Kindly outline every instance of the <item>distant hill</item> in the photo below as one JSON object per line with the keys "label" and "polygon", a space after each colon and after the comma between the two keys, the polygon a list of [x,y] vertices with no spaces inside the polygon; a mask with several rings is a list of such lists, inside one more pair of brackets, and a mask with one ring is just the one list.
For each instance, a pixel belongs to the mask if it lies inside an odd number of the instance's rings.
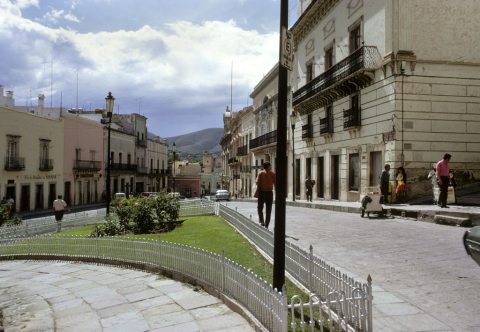
{"label": "distant hill", "polygon": [[[177,152],[179,152],[183,155],[202,155],[205,148],[209,149],[209,153],[221,153],[222,149],[219,143],[220,140],[223,136],[224,132],[224,128],[210,128],[187,134],[171,137],[167,137],[170,150],[173,142],[175,142],[177,147]],[[153,138],[155,135],[152,133],[148,133],[148,138]]]}

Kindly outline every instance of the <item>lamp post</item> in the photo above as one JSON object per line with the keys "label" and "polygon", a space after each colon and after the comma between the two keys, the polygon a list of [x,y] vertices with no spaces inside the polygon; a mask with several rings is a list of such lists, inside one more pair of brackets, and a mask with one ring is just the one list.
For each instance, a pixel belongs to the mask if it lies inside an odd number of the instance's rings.
{"label": "lamp post", "polygon": [[107,158],[107,181],[106,202],[107,206],[106,207],[106,212],[109,216],[110,205],[111,193],[110,188],[111,190],[110,184],[111,176],[110,178],[111,160],[110,144],[111,136],[111,123],[113,111],[114,102],[115,98],[112,95],[110,91],[108,95],[105,99],[106,101],[107,119],[103,119],[103,123],[107,124],[108,128],[108,136],[107,151],[108,149]]}
{"label": "lamp post", "polygon": [[293,195],[293,201],[295,201],[296,197],[295,177],[296,176],[295,171],[295,158],[294,139],[294,133],[296,117],[296,113],[292,112],[290,115],[290,120],[292,131],[291,142],[292,140],[292,183],[293,187],[292,191]]}
{"label": "lamp post", "polygon": [[176,169],[175,165],[176,155],[176,145],[174,141],[172,145],[173,157],[173,191],[175,194],[175,183]]}

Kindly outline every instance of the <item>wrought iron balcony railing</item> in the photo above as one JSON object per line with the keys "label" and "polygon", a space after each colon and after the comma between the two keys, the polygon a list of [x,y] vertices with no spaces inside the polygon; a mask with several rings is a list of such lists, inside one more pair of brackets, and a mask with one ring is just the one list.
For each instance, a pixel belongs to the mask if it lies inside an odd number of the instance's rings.
{"label": "wrought iron balcony railing", "polygon": [[161,174],[161,169],[150,169],[149,171],[149,175],[153,176]]}
{"label": "wrought iron balcony railing", "polygon": [[163,169],[162,171],[162,175],[163,174],[171,175],[172,173],[172,169]]}
{"label": "wrought iron balcony railing", "polygon": [[359,108],[352,108],[348,110],[344,110],[343,115],[343,128],[346,129],[350,129],[358,127],[362,126],[361,125],[361,109]]}
{"label": "wrought iron balcony railing", "polygon": [[25,158],[19,157],[12,157],[14,158],[9,157],[5,157],[5,168],[3,168],[7,171],[21,171],[25,169]]}
{"label": "wrought iron balcony railing", "polygon": [[53,159],[50,159],[40,158],[39,170],[42,171],[52,171],[53,169],[54,163]]}
{"label": "wrought iron balcony railing", "polygon": [[363,46],[347,57],[314,79],[294,93],[292,102],[294,107],[309,98],[343,80],[361,69],[374,69],[378,67],[380,60],[377,48],[373,46]]}
{"label": "wrought iron balcony railing", "polygon": [[101,169],[101,161],[80,160],[79,160],[74,160],[73,163],[73,169],[76,170],[85,170],[100,171]]}
{"label": "wrought iron balcony railing", "polygon": [[[116,171],[135,172],[137,169],[137,165],[135,164],[116,163],[115,163],[111,163],[111,168],[109,169]],[[104,167],[107,168],[107,166]]]}
{"label": "wrought iron balcony railing", "polygon": [[246,145],[239,147],[237,151],[237,156],[242,156],[247,155],[247,152],[248,146]]}
{"label": "wrought iron balcony railing", "polygon": [[236,157],[232,157],[234,158],[230,158],[228,162],[228,164],[236,163],[238,162],[238,158]]}
{"label": "wrought iron balcony railing", "polygon": [[140,175],[148,175],[148,168],[146,167],[137,167],[137,174]]}
{"label": "wrought iron balcony railing", "polygon": [[273,131],[253,139],[249,141],[250,147],[250,149],[258,148],[259,147],[277,142],[277,130]]}
{"label": "wrought iron balcony railing", "polygon": [[136,146],[141,147],[147,148],[147,141],[145,140],[137,139],[136,142]]}
{"label": "wrought iron balcony railing", "polygon": [[308,124],[303,126],[302,127],[302,139],[309,139],[313,138],[313,126],[312,124]]}
{"label": "wrought iron balcony railing", "polygon": [[320,135],[324,135],[333,134],[334,130],[333,125],[333,117],[331,116],[326,116],[328,117],[322,118],[320,120]]}

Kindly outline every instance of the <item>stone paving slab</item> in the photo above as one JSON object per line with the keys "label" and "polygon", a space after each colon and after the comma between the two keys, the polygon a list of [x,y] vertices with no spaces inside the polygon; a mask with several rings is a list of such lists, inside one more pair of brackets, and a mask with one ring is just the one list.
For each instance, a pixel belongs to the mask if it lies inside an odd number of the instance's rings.
{"label": "stone paving slab", "polygon": [[[479,287],[480,283],[480,268],[465,252],[462,241],[465,228],[448,226],[403,219],[385,218],[363,218],[355,214],[287,206],[286,213],[286,234],[290,242],[305,249],[312,245],[314,254],[342,272],[362,282],[366,282],[367,276],[371,274],[373,281],[373,323],[374,331],[410,331],[414,332],[433,331],[450,331],[475,332],[480,331],[480,317],[477,313],[480,309]],[[256,204],[236,201],[227,203],[227,206],[258,222]],[[269,229],[273,231],[275,223],[272,219]],[[274,220],[274,207],[271,215]],[[478,215],[480,209],[475,208]]]}
{"label": "stone paving slab", "polygon": [[73,332],[109,331],[116,332],[155,331],[172,332],[215,331],[219,330],[249,332],[255,331],[244,318],[231,310],[216,298],[203,291],[196,291],[191,287],[169,279],[160,279],[154,274],[108,266],[99,266],[90,264],[67,262],[35,261],[9,261],[0,263],[0,308],[4,317],[3,324],[6,332],[20,331],[25,332],[42,331]]}

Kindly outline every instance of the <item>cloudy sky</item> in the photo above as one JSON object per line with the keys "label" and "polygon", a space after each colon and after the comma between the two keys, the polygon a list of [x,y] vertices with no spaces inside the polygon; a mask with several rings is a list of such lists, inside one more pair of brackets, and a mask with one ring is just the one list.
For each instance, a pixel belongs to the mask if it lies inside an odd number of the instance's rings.
{"label": "cloudy sky", "polygon": [[[279,0],[37,0],[0,0],[0,83],[7,90],[13,90],[17,105],[30,104],[30,90],[35,106],[38,94],[45,94],[45,106],[50,106],[51,77],[53,72],[53,106],[59,107],[62,91],[64,108],[75,108],[77,103],[77,71],[78,75],[78,106],[87,110],[105,107],[105,98],[110,90],[115,98],[115,111],[122,113],[140,112],[149,118],[149,130],[163,137],[173,136],[212,127],[223,127],[222,115],[230,100],[231,65],[233,61],[233,109],[238,110],[252,103],[248,96],[258,82],[278,61]],[[296,1],[290,0],[290,26],[295,22],[297,10]]]}

